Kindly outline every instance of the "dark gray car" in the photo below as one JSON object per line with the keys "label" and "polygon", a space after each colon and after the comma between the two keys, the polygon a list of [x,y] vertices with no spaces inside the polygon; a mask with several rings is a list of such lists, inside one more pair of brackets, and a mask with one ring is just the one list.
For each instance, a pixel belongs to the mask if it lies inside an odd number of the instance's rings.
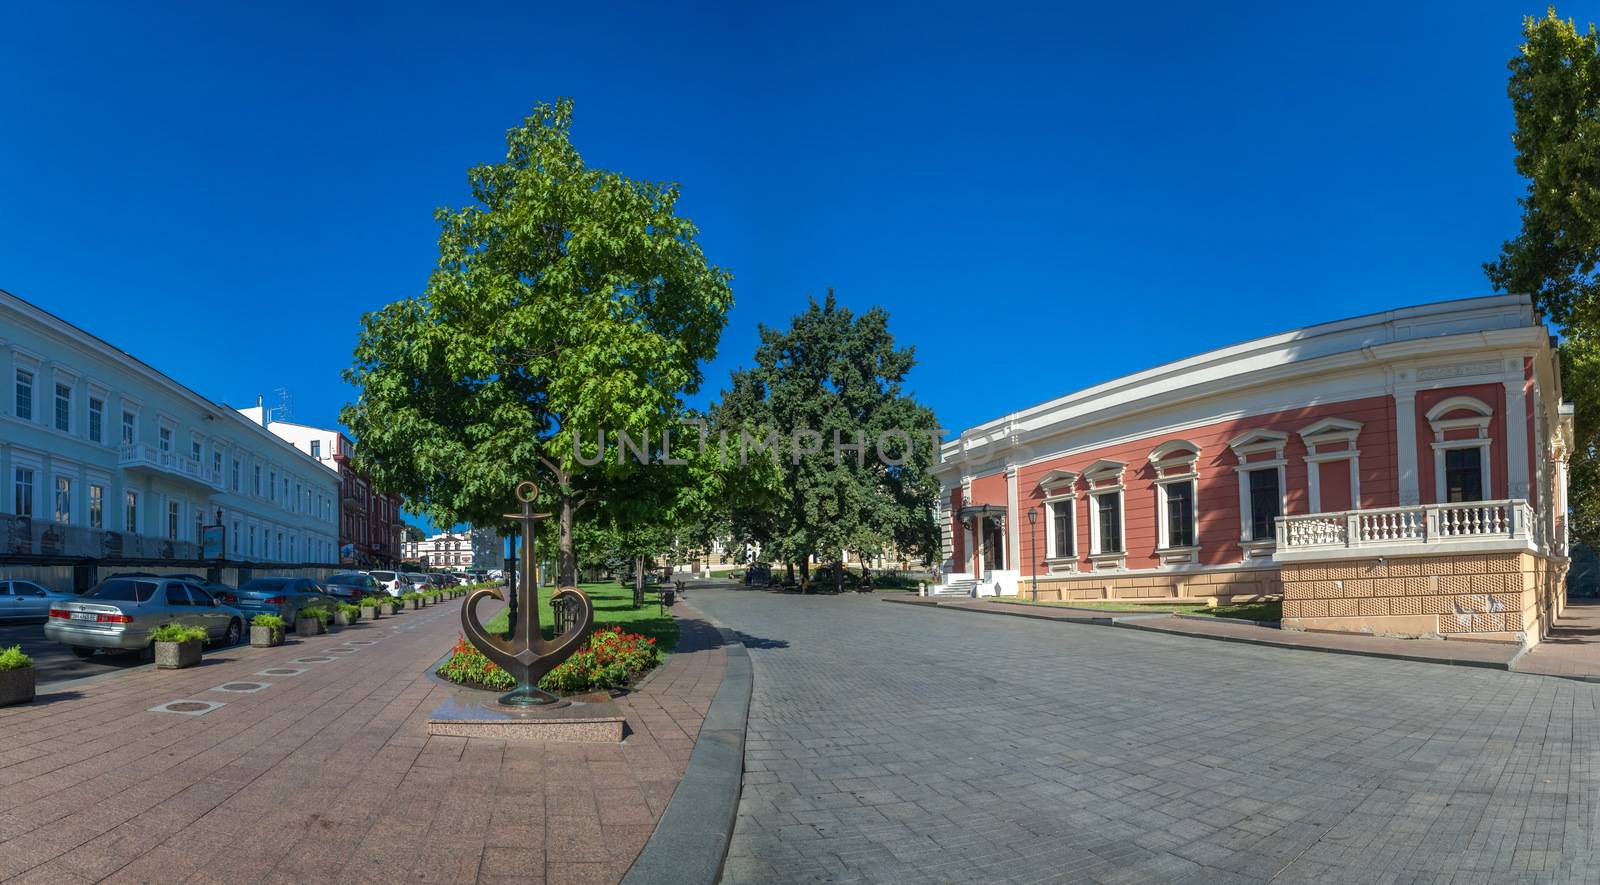
{"label": "dark gray car", "polygon": [[96,650],[143,651],[151,647],[151,632],[164,624],[175,623],[204,629],[212,640],[235,645],[242,637],[246,618],[240,610],[223,604],[189,581],[155,577],[120,577],[104,580],[83,595],[53,604],[43,631],[46,638],[68,646],[81,657],[89,657]]}

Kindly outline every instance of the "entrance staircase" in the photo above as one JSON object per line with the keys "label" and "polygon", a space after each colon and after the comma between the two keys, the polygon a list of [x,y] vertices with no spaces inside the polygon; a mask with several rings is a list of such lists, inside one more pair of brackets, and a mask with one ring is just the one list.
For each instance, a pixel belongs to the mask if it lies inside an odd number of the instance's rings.
{"label": "entrance staircase", "polygon": [[945,584],[936,585],[929,590],[930,595],[936,597],[970,597],[974,595],[978,582],[973,579],[957,579]]}

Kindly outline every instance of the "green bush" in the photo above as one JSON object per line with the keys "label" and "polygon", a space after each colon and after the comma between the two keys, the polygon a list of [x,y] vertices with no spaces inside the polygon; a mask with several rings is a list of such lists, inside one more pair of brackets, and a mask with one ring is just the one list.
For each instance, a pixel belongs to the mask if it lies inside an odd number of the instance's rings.
{"label": "green bush", "polygon": [[[600,689],[623,687],[660,663],[660,654],[653,639],[634,633],[625,633],[619,626],[597,628],[580,649],[540,680],[539,687],[550,692],[570,694]],[[515,687],[515,678],[487,658],[462,637],[452,649],[451,657],[436,671],[439,676],[452,682],[490,690],[507,691]]]}
{"label": "green bush", "polygon": [[191,641],[199,641],[204,642],[207,638],[207,632],[202,628],[186,626],[174,623],[168,623],[161,626],[152,631],[152,639],[157,642],[166,642],[179,643]]}
{"label": "green bush", "polygon": [[27,668],[33,666],[33,659],[21,650],[20,645],[16,645],[11,647],[0,650],[0,671],[7,671]]}
{"label": "green bush", "polygon": [[360,607],[354,604],[342,603],[338,606],[337,610],[344,613],[349,617],[356,618],[360,617]]}
{"label": "green bush", "polygon": [[310,619],[318,621],[319,625],[326,626],[331,619],[329,613],[320,607],[310,606],[298,610],[297,619]]}
{"label": "green bush", "polygon": [[281,629],[285,627],[285,622],[282,616],[266,614],[257,614],[251,620],[251,625]]}

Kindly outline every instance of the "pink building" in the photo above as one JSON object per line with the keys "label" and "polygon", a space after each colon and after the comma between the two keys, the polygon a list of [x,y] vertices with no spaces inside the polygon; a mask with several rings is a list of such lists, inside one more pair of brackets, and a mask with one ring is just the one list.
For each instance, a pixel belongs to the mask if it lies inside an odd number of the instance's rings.
{"label": "pink building", "polygon": [[943,450],[941,513],[948,576],[939,593],[1036,594],[1042,599],[1284,598],[1284,627],[1366,631],[1400,635],[1474,634],[1479,637],[1535,643],[1560,606],[1566,565],[1566,452],[1571,440],[1571,405],[1562,403],[1559,361],[1549,332],[1525,296],[1495,296],[1430,304],[1329,323],[1235,345],[1118,379],[969,428]]}

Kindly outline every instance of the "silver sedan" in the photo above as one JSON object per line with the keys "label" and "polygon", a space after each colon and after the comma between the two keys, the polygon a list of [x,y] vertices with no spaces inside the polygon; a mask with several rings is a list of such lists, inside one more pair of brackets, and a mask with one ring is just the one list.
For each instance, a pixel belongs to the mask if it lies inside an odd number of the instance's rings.
{"label": "silver sedan", "polygon": [[152,647],[151,631],[172,622],[204,629],[211,640],[231,645],[238,643],[243,635],[245,616],[239,609],[222,604],[204,590],[188,582],[156,577],[122,577],[105,580],[81,596],[52,606],[44,630],[45,638],[69,646],[76,655],[87,658],[97,650],[142,652]]}

